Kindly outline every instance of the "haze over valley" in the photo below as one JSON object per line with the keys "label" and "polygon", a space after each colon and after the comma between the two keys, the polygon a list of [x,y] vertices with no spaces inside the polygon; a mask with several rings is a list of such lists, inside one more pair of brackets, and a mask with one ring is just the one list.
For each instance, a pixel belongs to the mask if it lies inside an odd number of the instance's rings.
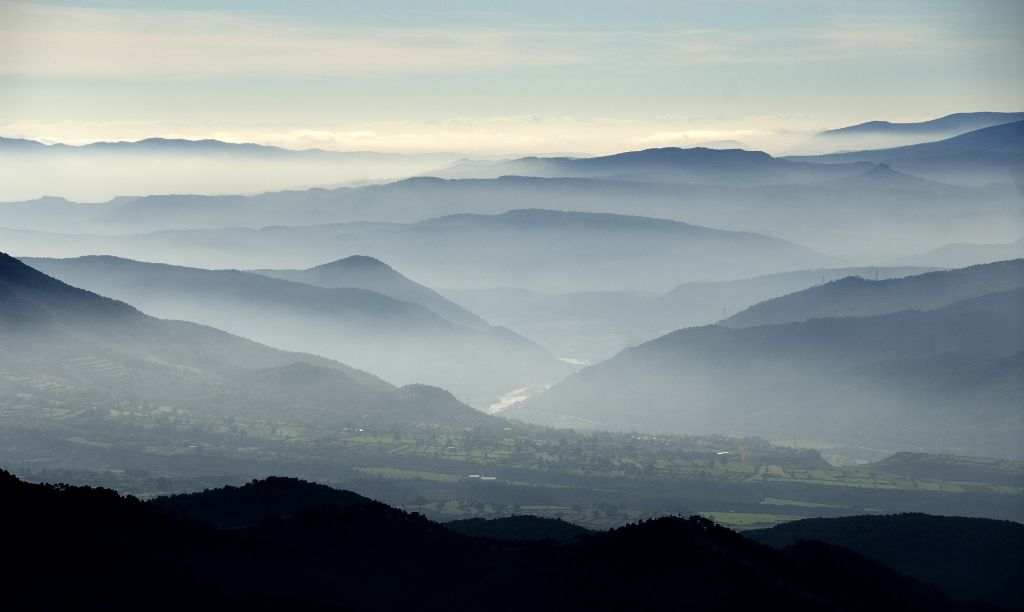
{"label": "haze over valley", "polygon": [[331,3],[0,0],[0,582],[10,609],[421,610],[1024,610],[1024,77],[1024,8],[1005,2],[775,3],[673,1],[575,6],[535,3]]}

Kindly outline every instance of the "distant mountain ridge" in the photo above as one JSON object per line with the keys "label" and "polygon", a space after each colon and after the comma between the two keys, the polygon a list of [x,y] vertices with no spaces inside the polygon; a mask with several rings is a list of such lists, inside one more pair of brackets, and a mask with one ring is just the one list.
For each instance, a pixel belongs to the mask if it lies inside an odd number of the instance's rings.
{"label": "distant mountain ridge", "polygon": [[[508,330],[492,328],[485,323],[471,327],[455,324],[421,304],[402,301],[375,291],[350,287],[328,288],[235,270],[210,270],[97,256],[63,260],[26,258],[30,265],[73,285],[120,299],[157,316],[197,322],[288,350],[299,350],[344,361],[400,384],[425,383],[448,389],[483,408],[507,391],[530,384],[550,384],[570,370],[535,343]],[[428,290],[407,280],[396,285],[403,291]],[[394,287],[395,271],[384,279]],[[378,262],[371,267],[378,270],[385,264]],[[368,262],[357,258],[357,266]]]}
{"label": "distant mountain ridge", "polygon": [[955,132],[962,133],[1021,120],[1024,119],[1024,112],[972,112],[970,113],[955,113],[938,118],[919,122],[906,122],[902,123],[876,120],[850,126],[822,131],[819,135],[835,135],[861,133],[892,133],[915,134],[923,133],[928,134]]}
{"label": "distant mountain ridge", "polygon": [[947,192],[956,188],[950,185],[936,181],[925,179],[897,171],[887,164],[879,163],[874,167],[860,174],[828,180],[828,185],[861,190],[891,190],[929,192]]}
{"label": "distant mountain ridge", "polygon": [[457,164],[434,174],[443,178],[495,178],[512,175],[553,178],[591,178],[678,183],[729,184],[736,186],[748,186],[823,180],[857,173],[867,169],[865,165],[855,164],[830,167],[818,164],[789,161],[774,157],[764,152],[739,149],[711,149],[702,147],[688,148],[669,147],[640,150],[587,158],[553,158],[531,157],[488,163]]}
{"label": "distant mountain ridge", "polygon": [[145,196],[161,194],[188,193],[211,195],[231,193],[251,194],[289,189],[333,186],[390,180],[421,174],[464,158],[464,154],[448,153],[402,154],[367,151],[331,151],[320,149],[295,150],[250,143],[233,143],[209,139],[152,138],[136,141],[99,142],[81,145],[48,144],[22,139],[0,138],[0,162],[6,170],[0,189],[0,201],[16,201],[48,196],[58,196],[80,201],[101,202],[120,196]]}
{"label": "distant mountain ridge", "polygon": [[81,402],[84,396],[92,406],[119,406],[124,400],[170,406],[199,415],[313,419],[333,421],[466,423],[483,426],[501,423],[455,400],[440,390],[417,386],[399,389],[369,374],[334,361],[307,354],[277,350],[202,325],[151,318],[128,305],[60,282],[4,254],[0,254],[0,356],[4,384],[0,386],[0,399],[35,402],[39,411],[68,402]]}
{"label": "distant mountain ridge", "polygon": [[[236,153],[273,155],[330,156],[338,157],[357,156],[406,157],[410,156],[396,153],[384,153],[366,150],[344,151],[335,151],[316,148],[292,149],[270,145],[230,142],[214,139],[196,139],[152,137],[131,141],[100,141],[77,145],[58,143],[49,144],[29,139],[0,137],[0,153],[7,147],[26,150],[104,150],[108,151],[129,150],[144,152],[154,152],[171,150],[201,154]],[[466,157],[461,153],[436,152],[428,155],[443,159],[453,157]]]}
{"label": "distant mountain ridge", "polygon": [[430,289],[409,279],[378,259],[360,255],[355,255],[302,270],[253,270],[257,273],[265,276],[331,288],[351,287],[374,291],[398,300],[419,304],[431,310],[454,323],[480,329],[489,327],[486,321]]}
{"label": "distant mountain ridge", "polygon": [[954,302],[937,310],[897,312],[878,316],[813,319],[803,322],[729,329],[718,325],[680,330],[617,354],[614,358],[584,369],[540,395],[508,408],[507,415],[540,423],[648,431],[714,431],[742,435],[793,437],[877,448],[914,447],[977,455],[1020,456],[1019,438],[1024,429],[1019,399],[1024,393],[1024,287]]}
{"label": "distant mountain ridge", "polygon": [[[668,181],[653,175],[550,178],[504,176],[491,179],[446,179],[418,177],[375,185],[266,192],[258,195],[162,195],[127,197],[96,204],[81,204],[55,198],[0,204],[0,228],[79,234],[137,234],[157,231],[328,225],[340,223],[414,223],[462,213],[496,215],[526,207],[545,210],[627,215],[667,219],[705,227],[772,235],[851,261],[889,261],[952,242],[1004,242],[1020,236],[1008,233],[1024,213],[1010,171],[1014,155],[985,151],[936,160],[906,160],[879,168],[876,162],[860,162],[853,166],[815,164],[812,174],[790,172],[803,166],[753,153],[750,162],[774,177],[765,184],[753,185],[722,176],[726,184],[687,182],[685,171],[655,163],[662,155],[671,161],[671,152],[653,151],[654,161],[636,166],[672,175]],[[307,268],[330,259],[358,253],[378,257],[409,273],[415,270],[384,253],[328,250],[303,260],[199,263],[205,267]],[[725,155],[722,172],[747,172],[747,152],[739,151],[738,162]],[[78,253],[58,252],[55,247],[49,252],[8,249],[24,255],[63,256],[112,252],[98,248]],[[453,286],[435,283],[418,274],[416,279],[436,288]],[[117,253],[137,259],[154,259],[154,255]],[[719,155],[721,151],[701,151],[696,157]],[[250,174],[262,175],[258,163],[253,162]],[[905,164],[923,164],[923,174]],[[173,190],[186,190],[187,184],[175,184]],[[629,165],[629,156],[613,162]],[[732,278],[762,273],[758,269]],[[11,165],[11,174],[22,175]]]}
{"label": "distant mountain ridge", "polygon": [[[167,253],[169,261],[204,268],[280,269],[321,264],[326,259],[360,254],[385,261],[429,287],[518,286],[531,289],[585,290],[667,288],[688,281],[707,280],[828,266],[836,261],[804,246],[766,235],[722,230],[663,219],[616,214],[536,210],[516,210],[497,215],[464,214],[447,216],[409,224],[353,223],[310,226],[271,226],[257,230],[242,228],[189,231],[167,231],[135,235],[59,235],[43,233],[0,231],[0,237],[21,255],[73,256],[102,253],[133,259],[153,259],[153,254]],[[717,266],[710,268],[703,262],[714,260]]]}
{"label": "distant mountain ridge", "polygon": [[934,119],[917,122],[895,122],[876,120],[820,132],[797,148],[807,153],[824,154],[848,151],[897,147],[930,142],[953,137],[965,133],[1011,122],[1024,120],[1024,112],[968,112],[955,113]]}
{"label": "distant mountain ridge", "polygon": [[762,301],[781,296],[826,282],[854,275],[870,278],[895,278],[934,271],[934,268],[908,267],[863,267],[800,270],[731,281],[686,283],[665,292],[601,291],[591,292],[545,293],[509,287],[486,289],[446,290],[445,294],[498,324],[518,330],[560,356],[570,357],[592,363],[606,359],[623,349],[652,339],[676,329],[712,324]]}
{"label": "distant mountain ridge", "polygon": [[905,310],[931,310],[945,306],[956,301],[1024,286],[1024,259],[1007,261],[878,281],[851,276],[757,304],[724,320],[720,324],[730,327],[742,327],[804,321],[812,318],[854,316],[859,317],[876,315]]}
{"label": "distant mountain ridge", "polygon": [[1024,120],[1018,120],[975,130],[937,141],[885,149],[836,153],[828,155],[793,157],[787,159],[833,163],[849,163],[866,161],[876,163],[889,163],[915,158],[959,154],[980,151],[999,153],[1024,153]]}
{"label": "distant mountain ridge", "polygon": [[808,156],[791,156],[784,158],[793,161],[830,164],[872,163],[888,165],[897,170],[933,180],[968,185],[980,185],[986,182],[1021,183],[1024,160],[1024,120],[1017,120],[971,131],[935,141],[888,148],[860,150]]}

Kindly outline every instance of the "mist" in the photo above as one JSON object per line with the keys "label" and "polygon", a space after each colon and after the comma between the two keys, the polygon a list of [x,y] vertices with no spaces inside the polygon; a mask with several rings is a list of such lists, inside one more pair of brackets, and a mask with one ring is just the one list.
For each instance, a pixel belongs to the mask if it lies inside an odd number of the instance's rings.
{"label": "mist", "polygon": [[[1024,114],[952,109],[955,97],[915,123],[887,96],[895,82],[879,78],[854,103],[866,122],[844,126],[835,91],[786,86],[770,65],[799,62],[801,75],[830,64],[829,78],[888,70],[890,56],[923,61],[919,11],[909,32],[845,27],[831,16],[823,26],[780,30],[729,32],[689,18],[657,33],[646,24],[618,42],[604,21],[566,31],[495,28],[505,13],[464,11],[458,22],[489,21],[470,36],[444,29],[375,28],[371,47],[386,56],[331,63],[345,74],[307,74],[318,62],[290,41],[346,42],[353,31],[319,27],[347,9],[320,7],[315,24],[273,18],[252,31],[234,5],[214,17],[255,48],[300,50],[302,74],[270,74],[260,62],[239,62],[245,74],[163,75],[100,74],[111,91],[128,86],[198,114],[218,96],[273,87],[277,94],[218,111],[290,126],[289,113],[386,126],[389,134],[430,127],[436,152],[420,137],[414,154],[296,150],[221,141],[153,138],[72,146],[0,136],[0,545],[1,585],[36,607],[97,608],[122,601],[171,609],[609,609],[1022,609],[1019,574],[1024,527]],[[727,75],[751,91],[727,83],[706,118],[689,117],[708,86],[683,97],[642,69],[654,57],[673,73]],[[175,9],[160,18],[190,24],[175,40],[188,49],[221,33],[201,8]],[[63,51],[99,33],[122,8],[58,9],[67,24],[90,23]],[[592,97],[553,122],[525,113],[533,91],[559,109],[557,89]],[[567,150],[610,134],[632,134],[609,154],[531,155],[529,150]],[[625,45],[631,84],[595,78]],[[453,141],[526,153],[472,158],[442,146]],[[872,58],[835,70],[831,64],[868,40]],[[746,146],[753,141],[779,153],[815,122],[829,125],[779,155]],[[421,27],[437,15],[396,6],[388,9]],[[37,91],[42,116],[60,106],[58,90]],[[623,116],[592,86],[615,82]],[[56,73],[46,79],[95,92],[97,74],[71,82]],[[211,116],[189,121],[189,133],[219,133]],[[289,26],[277,46],[261,44],[278,21]],[[61,123],[23,118],[8,125],[54,127]],[[803,125],[772,140],[771,125]],[[317,81],[315,101],[293,94]],[[566,133],[585,125],[602,126],[598,135]],[[153,27],[140,7],[130,20]],[[709,146],[658,146],[706,140]],[[472,81],[473,95],[452,93]]]}
{"label": "mist", "polygon": [[408,155],[367,152],[294,151],[257,145],[224,143],[219,141],[192,141],[157,139],[135,142],[99,143],[85,146],[45,145],[33,141],[0,139],[0,202],[13,202],[50,196],[91,203],[105,202],[120,196],[141,196],[157,194],[257,194],[265,192],[387,181],[432,171],[465,157],[454,153]]}

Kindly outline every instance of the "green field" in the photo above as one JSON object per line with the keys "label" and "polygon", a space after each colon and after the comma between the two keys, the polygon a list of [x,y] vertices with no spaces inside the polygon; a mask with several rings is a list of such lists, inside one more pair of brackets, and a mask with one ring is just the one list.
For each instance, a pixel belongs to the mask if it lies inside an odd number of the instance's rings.
{"label": "green field", "polygon": [[[752,528],[801,517],[918,510],[939,514],[967,514],[1024,520],[1024,463],[1005,460],[905,453],[875,463],[837,467],[825,462],[816,450],[775,445],[759,439],[718,436],[653,436],[630,433],[576,432],[515,424],[490,430],[450,429],[414,424],[372,424],[331,425],[225,417],[187,405],[147,405],[132,401],[130,394],[104,405],[77,405],[64,400],[62,388],[51,380],[17,378],[18,393],[0,398],[0,465],[30,478],[103,485],[146,497],[277,474],[300,476],[355,490],[434,517],[501,516],[520,512],[557,517],[600,529],[663,514],[704,514],[732,528]],[[88,366],[116,377],[119,371],[97,358]]]}

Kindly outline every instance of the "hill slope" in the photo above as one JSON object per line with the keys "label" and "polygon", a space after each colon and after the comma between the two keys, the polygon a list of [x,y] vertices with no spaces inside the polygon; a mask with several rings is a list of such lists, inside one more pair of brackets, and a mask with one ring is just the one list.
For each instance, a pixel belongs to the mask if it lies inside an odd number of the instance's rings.
{"label": "hill slope", "polygon": [[847,164],[861,162],[885,163],[898,170],[939,181],[970,185],[980,185],[990,182],[1019,183],[1024,150],[1024,121],[1018,120],[968,132],[938,141],[888,148],[846,152],[815,156],[796,156],[786,158],[794,161]]}
{"label": "hill slope", "polygon": [[1024,327],[1018,314],[1024,309],[1024,288],[956,302],[936,311],[907,311],[871,317],[814,319],[805,322],[732,329],[716,326],[680,330],[623,352],[609,360],[582,370],[538,397],[509,408],[508,415],[540,422],[656,432],[713,432],[809,439],[888,449],[924,448],[978,455],[1019,457],[1024,422],[1018,401],[1024,391]]}
{"label": "hill slope", "polygon": [[650,340],[676,329],[711,324],[759,302],[851,275],[885,279],[929,272],[934,268],[893,267],[835,268],[792,271],[733,281],[682,284],[665,293],[645,293],[622,291],[605,291],[562,293],[543,293],[508,287],[473,290],[448,290],[444,293],[495,323],[520,331],[558,355],[588,362],[596,362],[609,358],[622,349]]}
{"label": "hill slope", "polygon": [[898,123],[887,121],[871,121],[855,125],[822,131],[799,148],[824,153],[862,149],[875,149],[916,144],[949,138],[968,132],[1024,119],[1024,113],[988,112],[969,112],[952,114],[926,121]]}
{"label": "hill slope", "polygon": [[[666,518],[583,537],[567,543],[503,542],[501,546],[456,534],[423,518],[365,499],[279,514],[266,522],[225,531],[171,516],[157,507],[99,489],[24,484],[3,471],[0,475],[0,541],[4,542],[2,585],[11,600],[39,603],[43,597],[57,608],[73,602],[78,607],[130,608],[145,596],[158,609],[177,609],[195,596],[224,608],[274,609],[289,608],[409,609],[420,608],[516,610],[521,609],[661,610],[664,606],[734,609],[756,605],[799,610],[858,610],[870,606],[897,604],[904,610],[953,610],[957,606],[939,591],[848,551],[822,544],[798,544],[777,552],[703,519]],[[273,495],[282,483],[294,492],[313,485],[275,482],[254,483],[240,489],[202,493],[212,506],[238,507],[241,498],[257,492]],[[41,589],[56,575],[66,580],[61,589]],[[452,567],[460,568],[458,585],[450,582]],[[109,579],[111,573],[127,580],[125,585]],[[44,546],[49,555],[27,554]],[[170,578],[177,588],[165,589]]]}
{"label": "hill slope", "polygon": [[453,390],[458,395],[485,408],[500,395],[528,384],[547,384],[568,372],[568,368],[537,345],[507,330],[485,326],[473,329],[452,323],[422,306],[398,300],[376,292],[348,287],[331,289],[232,270],[208,270],[133,261],[111,257],[88,257],[66,260],[27,259],[29,263],[65,282],[125,301],[155,316],[187,320],[212,326],[280,348],[314,353],[347,362],[401,384],[426,383]]}
{"label": "hill slope", "polygon": [[0,377],[0,400],[14,406],[26,404],[41,415],[63,406],[93,406],[93,410],[165,409],[198,415],[275,419],[319,419],[325,422],[409,422],[487,425],[492,420],[455,400],[437,401],[437,393],[412,387],[400,390],[369,374],[323,358],[273,349],[211,328],[191,323],[154,319],[121,302],[66,285],[6,255],[0,254]]}
{"label": "hill slope", "polygon": [[330,288],[348,287],[369,290],[402,301],[422,305],[453,323],[474,328],[485,328],[489,326],[484,320],[432,290],[411,280],[379,260],[369,257],[356,255],[303,270],[254,270],[254,272],[271,277]]}
{"label": "hill slope", "polygon": [[972,599],[1011,609],[1024,608],[1024,589],[1019,580],[1019,568],[1024,567],[1024,525],[1012,522],[978,518],[933,516],[921,514],[900,514],[881,516],[860,516],[826,519],[806,519],[783,524],[769,529],[744,532],[751,539],[781,549],[802,540],[815,540],[849,549],[937,587],[961,599]]}
{"label": "hill slope", "polygon": [[933,310],[956,301],[1024,286],[1024,259],[1007,261],[893,279],[873,280],[852,276],[759,303],[720,322],[727,327],[744,327],[791,322],[826,317],[861,317],[907,310]]}
{"label": "hill slope", "polygon": [[946,133],[959,134],[997,125],[1018,121],[1024,119],[1024,113],[984,112],[972,112],[968,113],[955,113],[935,119],[918,122],[897,123],[886,121],[872,121],[846,127],[823,131],[820,135],[861,134],[925,134],[930,136],[939,133]]}

